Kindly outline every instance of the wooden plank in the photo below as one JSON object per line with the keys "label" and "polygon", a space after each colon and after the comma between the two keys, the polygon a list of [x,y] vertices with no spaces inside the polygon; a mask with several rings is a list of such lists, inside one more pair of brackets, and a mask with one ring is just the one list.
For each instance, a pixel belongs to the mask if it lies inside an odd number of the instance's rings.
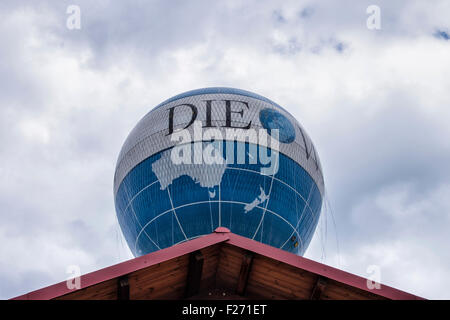
{"label": "wooden plank", "polygon": [[238,278],[239,272],[239,270],[237,270],[233,272],[232,270],[224,268],[225,269],[220,270],[220,273],[218,270],[217,277],[221,277],[223,275],[233,280],[231,281],[237,285]]}
{"label": "wooden plank", "polygon": [[125,276],[119,277],[117,283],[117,299],[120,300],[129,300],[130,298],[130,291],[128,277],[126,274]]}
{"label": "wooden plank", "polygon": [[221,251],[221,254],[234,257],[238,259],[239,260],[241,260],[243,255],[246,253],[246,250],[234,246],[226,245],[228,244],[223,244]]}
{"label": "wooden plank", "polygon": [[186,283],[186,290],[185,297],[187,298],[199,293],[200,283],[202,276],[204,258],[200,250],[190,253],[188,271]]}
{"label": "wooden plank", "polygon": [[219,260],[219,254],[220,254],[218,245],[217,245],[213,247],[215,248],[206,248],[202,250],[202,253],[204,257],[204,260],[202,276],[202,281],[203,283],[204,279],[208,278],[212,275],[215,275],[217,268]]}
{"label": "wooden plank", "polygon": [[315,284],[313,288],[311,293],[310,300],[318,300],[320,299],[323,292],[324,292],[327,285],[327,279],[320,276],[318,276]]}
{"label": "wooden plank", "polygon": [[168,286],[160,289],[161,290],[156,291],[152,291],[146,292],[138,297],[134,299],[138,300],[158,300],[165,299],[163,300],[170,299],[183,299],[185,291],[185,283],[183,282],[184,283],[179,283]]}
{"label": "wooden plank", "polygon": [[208,290],[212,290],[210,289],[216,288],[216,277],[214,273],[213,275],[202,279],[199,292],[201,293],[202,292]]}
{"label": "wooden plank", "polygon": [[277,290],[274,290],[258,283],[256,282],[249,282],[247,286],[246,293],[246,297],[250,298],[261,299],[267,299],[282,300],[289,299],[289,296],[285,295],[284,293]]}
{"label": "wooden plank", "polygon": [[291,273],[290,275],[283,272],[281,268],[278,270],[271,268],[264,267],[255,260],[254,259],[252,270],[252,276],[268,280],[273,280],[286,285],[290,287],[296,288],[305,292],[309,292],[310,293],[314,285],[314,281],[312,277],[310,278],[303,278]]}
{"label": "wooden plank", "polygon": [[[227,275],[233,278],[234,279],[233,282],[236,282],[237,285],[237,283],[240,270],[240,268],[236,266],[237,267],[230,267],[226,265],[222,264],[219,263],[219,265],[217,271],[217,277],[218,277],[223,274]],[[235,287],[232,288],[235,289]]]}
{"label": "wooden plank", "polygon": [[254,276],[253,272],[248,281],[248,285],[252,284],[257,284],[262,287],[272,291],[277,291],[284,296],[290,299],[309,299],[310,291],[303,290],[287,285],[287,283],[281,283],[275,279],[259,278]]}
{"label": "wooden plank", "polygon": [[[290,297],[290,298],[299,297],[306,299],[309,298],[310,293],[314,283],[314,279],[305,275],[303,272],[299,274],[298,270],[282,263],[273,263],[275,260],[256,255],[253,260],[253,264],[251,274],[260,272],[260,276],[256,274],[251,277],[263,287],[277,290],[284,289],[283,298]],[[217,286],[221,286],[228,287],[233,286],[238,287],[242,261],[245,251],[241,249],[237,250],[224,244],[222,247],[217,273]],[[285,272],[277,274],[286,267]],[[250,283],[250,277],[246,280]],[[305,276],[306,281],[301,277]],[[291,272],[293,269],[297,272]]]}
{"label": "wooden plank", "polygon": [[239,274],[238,271],[234,272],[232,272],[229,270],[224,269],[219,273],[216,275],[217,279],[224,279],[228,285],[230,289],[234,291],[238,283],[238,278]]}
{"label": "wooden plank", "polygon": [[232,269],[234,273],[236,269],[239,272],[242,261],[242,256],[239,258],[229,256],[225,255],[222,255],[220,258],[218,266],[218,269],[222,268],[223,269]]}
{"label": "wooden plank", "polygon": [[181,280],[168,286],[162,290],[156,291],[154,293],[151,297],[151,299],[183,299],[186,290],[186,286],[185,282]]}
{"label": "wooden plank", "polygon": [[73,292],[56,298],[56,300],[117,300],[117,279],[112,279],[107,281],[79,290]]}
{"label": "wooden plank", "polygon": [[221,244],[218,264],[216,274],[216,285],[219,287],[229,288],[233,290],[235,289],[238,281],[238,275],[240,270],[240,266],[242,261],[244,250],[234,246],[230,246],[225,244]]}
{"label": "wooden plank", "polygon": [[195,300],[248,300],[248,298],[246,297],[240,296],[234,293],[234,291],[229,291],[228,289],[218,288],[212,288],[214,289],[206,290],[201,292],[197,295],[190,298],[190,299]]}
{"label": "wooden plank", "polygon": [[217,262],[215,265],[211,264],[208,265],[203,267],[202,278],[201,283],[203,283],[206,279],[210,279],[212,276],[213,278],[216,276],[217,266]]}
{"label": "wooden plank", "polygon": [[312,273],[306,272],[294,272],[297,271],[285,267],[290,267],[284,264],[274,264],[264,259],[260,259],[259,257],[255,257],[253,263],[252,272],[259,273],[263,277],[271,278],[275,278],[281,281],[285,281],[303,289],[309,291],[311,291],[315,283],[316,276]]}
{"label": "wooden plank", "polygon": [[162,264],[158,265],[157,267],[153,266],[134,272],[129,275],[129,279],[130,287],[146,287],[153,284],[163,278],[170,274],[184,272],[187,270],[188,262],[188,258],[187,256],[182,259],[174,259]]}
{"label": "wooden plank", "polygon": [[335,281],[329,280],[329,282],[326,289],[322,295],[323,299],[344,300],[350,300],[385,299],[384,297],[376,295],[376,294],[364,291]]}
{"label": "wooden plank", "polygon": [[203,268],[202,279],[202,280],[216,274],[217,266],[217,262],[214,264],[211,263],[207,265],[204,264]]}
{"label": "wooden plank", "polygon": [[232,289],[236,288],[236,287],[238,280],[237,273],[235,274],[230,273],[229,271],[224,269],[220,272],[217,273],[216,278],[216,283],[217,287],[224,288],[228,288]]}
{"label": "wooden plank", "polygon": [[130,287],[132,294],[132,296],[141,294],[138,292],[145,292],[149,290],[153,291],[157,291],[176,281],[180,281],[184,283],[186,282],[187,270],[181,270],[183,271],[178,271],[170,273],[159,278],[154,280],[153,282],[139,283],[134,286]]}
{"label": "wooden plank", "polygon": [[221,254],[222,244],[218,244],[214,246],[215,250],[205,255],[204,269],[202,274],[202,278],[200,288],[200,290],[210,289],[215,287],[217,283],[217,273]]}
{"label": "wooden plank", "polygon": [[226,258],[230,260],[231,261],[241,261],[244,254],[237,253],[226,249],[223,249],[220,253],[220,257],[222,258]]}
{"label": "wooden plank", "polygon": [[139,281],[144,281],[148,279],[152,279],[157,278],[163,274],[167,273],[167,272],[178,268],[187,266],[189,259],[188,255],[183,255],[185,256],[178,257],[159,264],[138,270],[130,274],[130,280],[133,274],[133,278]]}
{"label": "wooden plank", "polygon": [[[133,299],[160,299],[167,297],[169,298],[175,296],[179,298],[183,298],[183,296],[186,284],[187,270],[179,272],[175,272],[155,281],[154,283],[151,283],[146,286],[135,287],[131,287],[130,298]],[[183,292],[179,295],[180,288],[183,288]]]}
{"label": "wooden plank", "polygon": [[130,293],[131,299],[153,299],[153,297],[158,296],[159,292],[166,292],[166,290],[173,290],[173,283],[180,282],[184,287],[185,285],[189,259],[187,254],[186,256],[179,257],[160,264],[156,266],[152,266],[135,272],[129,275],[129,280],[131,292]]}
{"label": "wooden plank", "polygon": [[251,270],[253,258],[253,254],[251,252],[247,252],[243,257],[239,274],[238,279],[238,283],[236,289],[236,293],[239,295],[244,295],[245,293],[249,275]]}
{"label": "wooden plank", "polygon": [[314,281],[315,279],[315,274],[308,271],[297,268],[276,260],[268,258],[263,256],[257,255],[255,258],[255,264],[256,262],[260,265],[272,270],[276,270],[279,272],[284,274],[289,277],[293,277],[294,276],[299,279],[303,279],[307,281],[309,280]]}
{"label": "wooden plank", "polygon": [[220,244],[215,244],[215,245],[203,248],[201,251],[205,258],[210,255],[218,253],[216,254],[218,254],[220,250]]}
{"label": "wooden plank", "polygon": [[225,266],[228,268],[238,268],[239,270],[242,261],[243,255],[237,255],[231,254],[228,252],[224,251],[220,253],[219,262],[219,267],[221,266]]}

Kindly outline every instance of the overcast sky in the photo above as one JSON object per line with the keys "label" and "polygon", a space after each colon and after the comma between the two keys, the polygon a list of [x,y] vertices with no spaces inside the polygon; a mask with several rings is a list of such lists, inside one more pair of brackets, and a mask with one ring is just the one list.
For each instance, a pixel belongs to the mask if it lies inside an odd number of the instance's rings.
{"label": "overcast sky", "polygon": [[[113,175],[118,154],[125,139],[138,120],[157,104],[174,95],[192,89],[211,86],[237,87],[266,96],[291,112],[305,128],[314,142],[322,163],[329,204],[305,257],[366,277],[368,266],[379,265],[382,283],[428,298],[449,298],[450,240],[450,1],[251,1],[31,1],[1,0],[0,8],[0,298],[8,298],[67,279],[66,266],[79,265],[83,274],[132,258],[116,220],[113,198]],[[366,8],[373,3],[381,8],[381,30],[368,29]],[[67,29],[67,7],[73,4],[81,8],[81,29]]]}

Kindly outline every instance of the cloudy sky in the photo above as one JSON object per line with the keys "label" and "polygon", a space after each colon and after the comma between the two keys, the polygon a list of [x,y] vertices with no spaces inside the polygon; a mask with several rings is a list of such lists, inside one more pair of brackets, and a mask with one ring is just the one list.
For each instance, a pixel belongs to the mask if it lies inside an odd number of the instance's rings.
{"label": "cloudy sky", "polygon": [[[287,109],[300,121],[314,141],[322,162],[329,202],[306,257],[366,277],[370,265],[379,266],[381,282],[427,298],[449,298],[450,236],[450,1],[445,1],[217,1],[34,1],[1,0],[0,8],[0,298],[9,298],[66,279],[68,265],[77,265],[85,273],[123,261],[132,257],[122,237],[115,215],[112,187],[116,160],[123,142],[138,120],[154,106],[173,95],[192,89],[211,86],[228,86],[249,90],[270,98]],[[381,29],[368,29],[366,8],[378,4],[381,15]],[[78,5],[81,11],[81,29],[68,29],[68,5]]]}

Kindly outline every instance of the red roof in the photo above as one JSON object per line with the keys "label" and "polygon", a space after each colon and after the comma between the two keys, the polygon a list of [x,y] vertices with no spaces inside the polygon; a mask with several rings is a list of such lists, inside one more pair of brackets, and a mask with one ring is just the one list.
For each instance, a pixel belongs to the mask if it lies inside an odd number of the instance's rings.
{"label": "red roof", "polygon": [[[214,233],[204,236],[130,260],[81,276],[81,288],[75,291],[81,291],[85,289],[113,279],[117,279],[143,269],[165,263],[170,260],[197,252],[216,245],[225,245],[232,248],[239,248],[254,255],[260,256],[276,261],[277,265],[274,269],[290,266],[304,273],[315,275],[317,279],[322,278],[339,284],[346,288],[352,288],[356,291],[376,296],[380,298],[409,300],[422,298],[382,284],[380,289],[368,289],[367,284],[367,279],[352,274],[267,245],[232,233],[227,228],[216,228]],[[13,299],[37,299],[44,300],[57,298],[74,293],[74,289],[68,289],[65,281],[19,296]],[[234,276],[242,279],[242,274]]]}

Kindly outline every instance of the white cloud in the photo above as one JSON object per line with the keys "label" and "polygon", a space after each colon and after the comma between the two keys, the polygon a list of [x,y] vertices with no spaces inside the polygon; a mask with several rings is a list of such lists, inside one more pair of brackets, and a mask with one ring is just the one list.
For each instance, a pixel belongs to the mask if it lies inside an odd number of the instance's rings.
{"label": "white cloud", "polygon": [[20,125],[19,126],[20,130],[24,137],[32,141],[36,141],[41,143],[46,144],[49,142],[50,138],[50,133],[48,127],[44,124],[34,120],[25,120],[18,124]]}
{"label": "white cloud", "polygon": [[369,276],[366,272],[366,268],[370,265],[379,265],[382,275],[381,283],[428,298],[441,299],[447,298],[446,288],[450,282],[445,280],[447,272],[447,262],[450,257],[446,249],[450,240],[450,236],[447,231],[450,223],[450,185],[446,184],[440,185],[434,189],[425,191],[419,186],[410,182],[403,182],[389,186],[381,187],[379,191],[364,198],[356,200],[348,221],[337,222],[341,226],[345,223],[352,227],[350,231],[355,242],[341,243],[341,251],[337,252],[332,230],[328,234],[328,244],[318,244],[319,239],[312,245],[308,256],[313,257],[318,257],[318,251],[326,247],[334,253],[329,257],[325,257],[326,262],[343,269],[365,277]]}

